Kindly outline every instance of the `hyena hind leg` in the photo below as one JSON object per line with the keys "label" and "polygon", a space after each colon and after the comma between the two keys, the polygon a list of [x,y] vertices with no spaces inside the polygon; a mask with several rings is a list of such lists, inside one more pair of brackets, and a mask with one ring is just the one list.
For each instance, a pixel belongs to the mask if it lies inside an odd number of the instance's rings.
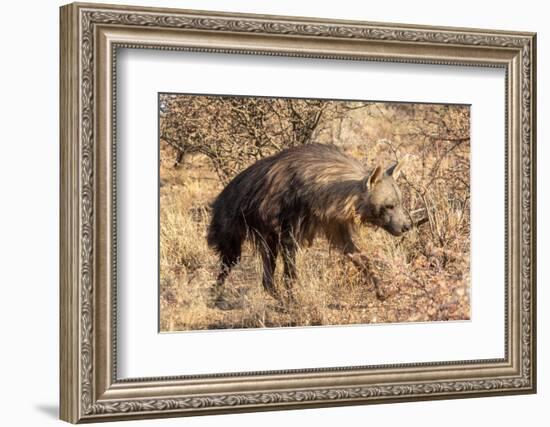
{"label": "hyena hind leg", "polygon": [[278,300],[279,296],[275,287],[274,278],[276,263],[278,252],[278,248],[276,244],[271,241],[267,242],[264,242],[260,249],[260,254],[262,259],[263,267],[263,271],[262,284],[265,291],[274,298]]}
{"label": "hyena hind leg", "polygon": [[229,254],[222,254],[220,257],[220,270],[217,277],[214,285],[211,289],[211,295],[215,306],[221,309],[228,309],[230,308],[228,303],[225,299],[223,295],[223,286],[233,267],[238,264],[240,257],[240,251]]}
{"label": "hyena hind leg", "polygon": [[293,237],[289,237],[288,239],[283,240],[282,245],[282,253],[284,265],[284,270],[283,274],[284,280],[284,284],[286,289],[287,297],[290,301],[294,301],[293,286],[297,278],[296,260],[297,244]]}

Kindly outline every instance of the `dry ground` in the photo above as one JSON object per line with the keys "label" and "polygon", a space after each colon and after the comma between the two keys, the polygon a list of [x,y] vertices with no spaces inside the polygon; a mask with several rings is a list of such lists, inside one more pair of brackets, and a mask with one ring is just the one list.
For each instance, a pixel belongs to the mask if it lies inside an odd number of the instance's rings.
{"label": "dry ground", "polygon": [[[284,308],[261,289],[261,264],[249,247],[245,248],[240,265],[233,270],[225,285],[226,297],[231,306],[231,310],[222,310],[212,306],[209,292],[218,271],[218,259],[206,244],[206,232],[209,221],[209,204],[223,187],[205,157],[198,155],[189,156],[178,168],[173,168],[173,154],[161,143],[160,223],[160,331],[175,331],[207,329],[329,325],[457,320],[470,319],[470,268],[469,203],[460,205],[447,194],[446,188],[449,184],[436,185],[422,196],[423,201],[433,207],[429,222],[399,238],[392,237],[382,230],[366,227],[359,229],[357,243],[372,260],[381,281],[385,299],[378,299],[372,283],[338,253],[329,251],[326,241],[319,237],[311,247],[300,249],[297,260],[299,278],[294,287],[297,303]],[[405,177],[413,186],[415,174],[421,168],[425,169],[439,159],[424,155],[414,157],[405,171]],[[369,164],[375,158],[390,164],[391,157],[384,142],[369,146]],[[422,200],[411,188],[403,183],[407,209],[417,208]],[[350,144],[345,147],[351,154],[364,158],[366,146]],[[453,170],[457,159],[445,157],[438,166],[441,170]],[[469,161],[469,145],[454,151]],[[281,272],[278,264],[277,281],[281,285]],[[416,147],[410,146],[405,151],[414,152]]]}

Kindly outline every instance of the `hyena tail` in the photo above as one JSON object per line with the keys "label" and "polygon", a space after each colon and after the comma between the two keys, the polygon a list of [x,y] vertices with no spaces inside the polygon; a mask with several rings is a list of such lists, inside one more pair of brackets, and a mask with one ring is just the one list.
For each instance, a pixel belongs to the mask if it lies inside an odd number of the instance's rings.
{"label": "hyena tail", "polygon": [[218,253],[222,264],[229,268],[238,263],[241,255],[241,248],[247,234],[246,229],[238,219],[227,218],[222,211],[214,207],[212,219],[208,229],[207,240],[208,245]]}

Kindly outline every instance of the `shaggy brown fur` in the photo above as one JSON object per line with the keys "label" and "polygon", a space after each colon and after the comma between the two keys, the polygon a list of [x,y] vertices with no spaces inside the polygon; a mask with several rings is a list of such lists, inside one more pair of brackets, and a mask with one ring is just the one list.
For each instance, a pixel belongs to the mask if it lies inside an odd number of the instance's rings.
{"label": "shaggy brown fur", "polygon": [[232,267],[240,260],[242,242],[246,239],[253,241],[262,258],[264,270],[262,284],[272,296],[277,296],[273,280],[277,255],[281,253],[284,263],[285,283],[289,291],[295,275],[295,256],[298,245],[310,244],[318,234],[324,235],[331,245],[350,255],[356,254],[358,250],[352,239],[354,226],[358,223],[371,223],[382,227],[392,234],[399,235],[411,228],[411,221],[402,208],[401,194],[394,180],[398,173],[398,167],[394,166],[384,173],[379,165],[370,174],[359,161],[347,155],[334,145],[310,144],[284,150],[277,154],[260,160],[236,176],[224,189],[213,203],[213,214],[208,233],[208,244],[219,253],[222,265],[216,287],[219,291]]}

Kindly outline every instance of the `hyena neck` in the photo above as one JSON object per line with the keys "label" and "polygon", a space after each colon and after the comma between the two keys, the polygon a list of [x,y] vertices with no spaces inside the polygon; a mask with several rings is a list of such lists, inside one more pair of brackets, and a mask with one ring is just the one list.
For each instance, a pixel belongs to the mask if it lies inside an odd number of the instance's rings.
{"label": "hyena neck", "polygon": [[316,210],[320,215],[324,221],[335,221],[353,226],[359,223],[358,208],[363,190],[363,183],[362,179],[351,179],[349,180],[328,183],[318,192],[318,196],[315,201]]}

